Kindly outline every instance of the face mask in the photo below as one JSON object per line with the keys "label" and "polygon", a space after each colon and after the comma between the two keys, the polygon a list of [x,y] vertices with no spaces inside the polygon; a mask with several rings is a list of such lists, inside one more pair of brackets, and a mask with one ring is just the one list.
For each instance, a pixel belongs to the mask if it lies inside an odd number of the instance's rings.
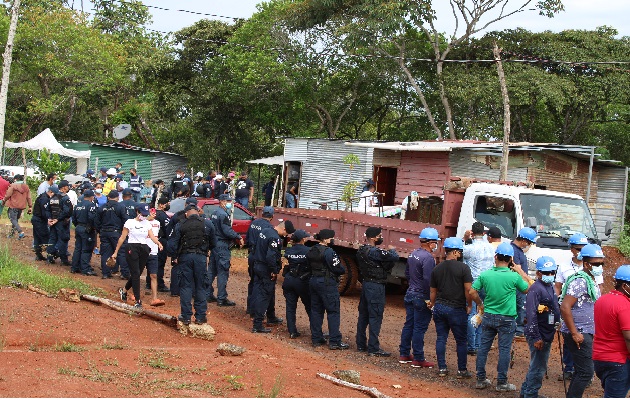
{"label": "face mask", "polygon": [[376,246],[377,244],[377,246],[382,244],[384,240],[382,237],[380,238],[378,238],[375,243]]}
{"label": "face mask", "polygon": [[96,193],[101,194],[102,193],[102,189],[95,189],[95,191]]}
{"label": "face mask", "polygon": [[226,203],[225,205],[226,209],[230,210],[232,207],[232,203]]}
{"label": "face mask", "polygon": [[620,289],[621,292],[624,293],[624,294],[630,301],[630,293],[627,292],[623,287],[623,285]]}
{"label": "face mask", "polygon": [[182,175],[178,174],[177,173],[176,178],[180,179],[182,177],[180,176]]}
{"label": "face mask", "polygon": [[139,221],[143,221],[147,219],[145,218],[147,217],[140,215],[138,218]]}
{"label": "face mask", "polygon": [[435,247],[431,247],[431,252],[436,252],[438,250],[438,246],[439,245],[435,244]]}
{"label": "face mask", "polygon": [[542,282],[546,284],[551,284],[553,283],[555,279],[553,275],[543,275],[541,279]]}
{"label": "face mask", "polygon": [[531,245],[528,245],[521,250],[525,253],[531,248]]}
{"label": "face mask", "polygon": [[592,268],[591,272],[593,275],[594,276],[601,276],[603,273],[603,266],[592,266]]}

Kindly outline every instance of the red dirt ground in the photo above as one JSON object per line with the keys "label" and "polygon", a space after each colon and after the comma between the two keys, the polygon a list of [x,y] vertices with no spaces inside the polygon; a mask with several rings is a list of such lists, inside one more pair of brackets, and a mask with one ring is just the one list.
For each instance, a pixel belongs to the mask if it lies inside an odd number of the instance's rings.
{"label": "red dirt ground", "polygon": [[[305,335],[295,340],[289,339],[285,326],[275,327],[270,335],[250,334],[251,322],[244,311],[247,281],[246,259],[234,257],[228,288],[230,298],[237,302],[237,307],[221,308],[209,303],[208,321],[217,332],[214,342],[182,337],[175,329],[147,318],[131,316],[87,302],[71,303],[20,289],[0,287],[0,397],[268,397],[275,394],[280,397],[368,397],[360,392],[336,386],[316,376],[317,371],[330,374],[336,369],[352,369],[360,372],[362,385],[376,388],[392,397],[507,397],[490,390],[478,391],[474,389],[474,379],[462,381],[453,376],[438,378],[435,369],[416,369],[397,363],[397,357],[376,359],[357,352],[355,343],[358,294],[342,297],[342,332],[352,348],[343,352],[311,347],[306,314],[301,308],[298,312],[298,329]],[[400,294],[389,295],[380,339],[382,347],[396,355],[405,312]],[[557,347],[555,343],[549,363],[549,379],[544,381],[541,394],[550,397],[563,397],[562,383],[555,380],[561,370]],[[525,342],[515,342],[515,367],[509,371],[510,380],[520,388],[528,367],[529,353]],[[124,281],[75,276],[107,291],[110,299],[116,299],[116,290]],[[13,255],[33,265],[29,237],[24,241],[10,240]],[[247,348],[241,357],[224,357],[215,352],[218,343],[227,342]],[[428,360],[435,361],[435,328],[431,325],[425,337],[425,349]],[[163,296],[167,304],[158,311],[173,315],[179,314],[179,298]],[[606,248],[610,271],[627,260],[614,249]],[[447,361],[451,372],[456,370],[455,344],[451,336],[447,350]],[[487,370],[491,379],[496,379],[497,349],[489,355]],[[57,274],[69,274],[68,268],[39,262],[37,267]],[[596,378],[584,397],[600,397],[603,393]],[[279,281],[276,305],[278,316],[284,316],[284,303]],[[81,348],[73,352],[61,351],[65,342]],[[474,357],[469,357],[468,370],[475,371]],[[97,272],[100,258],[94,255],[92,262]],[[610,272],[606,277],[606,292],[612,284]],[[3,234],[0,241],[8,241]]]}

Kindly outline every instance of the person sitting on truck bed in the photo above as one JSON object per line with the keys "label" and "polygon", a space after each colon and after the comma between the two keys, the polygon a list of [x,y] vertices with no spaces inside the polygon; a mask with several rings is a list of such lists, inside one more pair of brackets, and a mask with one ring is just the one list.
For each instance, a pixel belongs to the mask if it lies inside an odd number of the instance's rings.
{"label": "person sitting on truck bed", "polygon": [[[430,278],[435,265],[435,260],[432,254],[437,251],[439,238],[438,231],[433,228],[426,228],[421,231],[419,237],[421,244],[408,258],[405,274],[409,284],[404,300],[406,311],[406,320],[402,329],[399,350],[400,354],[399,363],[412,363],[412,367],[421,368],[432,368],[435,364],[426,360],[424,352],[424,337],[432,318],[432,313],[427,304],[430,300]],[[413,356],[409,355],[413,345]]]}
{"label": "person sitting on truck bed", "polygon": [[358,212],[365,212],[367,208],[374,207],[378,207],[378,200],[376,196],[374,196],[375,190],[375,185],[369,185],[368,190],[363,192],[360,196],[358,207]]}

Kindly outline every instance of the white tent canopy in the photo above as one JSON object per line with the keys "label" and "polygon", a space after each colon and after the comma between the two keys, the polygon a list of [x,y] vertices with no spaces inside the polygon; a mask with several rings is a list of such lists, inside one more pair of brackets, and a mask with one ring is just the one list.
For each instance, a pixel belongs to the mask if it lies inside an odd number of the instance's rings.
{"label": "white tent canopy", "polygon": [[47,128],[39,134],[28,141],[17,143],[6,141],[4,146],[7,148],[24,148],[28,150],[41,150],[46,149],[52,153],[73,158],[80,158],[89,159],[91,155],[91,151],[79,151],[66,148],[58,142],[50,130]]}

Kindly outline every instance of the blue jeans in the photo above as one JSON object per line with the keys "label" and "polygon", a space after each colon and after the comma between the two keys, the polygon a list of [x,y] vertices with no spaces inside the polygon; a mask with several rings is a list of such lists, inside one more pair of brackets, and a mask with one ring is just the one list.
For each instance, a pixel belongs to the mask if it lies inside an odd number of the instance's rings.
{"label": "blue jeans", "polygon": [[406,310],[406,319],[401,334],[401,340],[398,353],[402,356],[409,356],[413,345],[413,352],[414,360],[419,361],[425,361],[424,348],[424,336],[427,330],[432,317],[431,311],[427,306],[425,300],[421,298],[418,294],[412,293],[407,293],[404,298],[404,302]]}
{"label": "blue jeans", "polygon": [[575,371],[572,379],[567,391],[567,398],[582,397],[584,392],[594,375],[594,367],[592,357],[593,334],[582,333],[584,339],[579,348],[572,338],[572,335],[568,333],[563,333],[564,340],[573,358]]}
{"label": "blue jeans", "polygon": [[481,343],[476,360],[477,380],[486,380],[486,364],[488,355],[495,337],[498,336],[499,357],[497,367],[497,384],[502,384],[507,382],[507,378],[510,361],[512,344],[516,327],[515,317],[494,314],[484,313],[482,322],[483,328]]}
{"label": "blue jeans", "polygon": [[604,398],[625,398],[630,390],[630,359],[627,359],[625,364],[610,362],[594,360],[595,373],[601,381],[602,386],[604,389]]}
{"label": "blue jeans", "polygon": [[477,304],[473,301],[471,312],[467,317],[467,351],[478,351],[481,343],[482,328],[480,324],[477,328],[473,327],[471,323],[471,319],[477,312]]}
{"label": "blue jeans", "polygon": [[204,323],[207,319],[206,315],[207,311],[207,299],[206,295],[207,289],[207,272],[206,255],[200,254],[189,253],[183,254],[179,257],[178,262],[180,270],[180,306],[182,319],[190,320],[192,316],[192,307],[191,303],[194,298],[195,321]]}
{"label": "blue jeans", "polygon": [[[364,280],[358,310],[358,317],[356,339],[357,348],[367,348],[368,352],[373,353],[380,350],[379,336],[382,323],[385,304],[385,284],[365,281]],[[369,342],[366,334],[366,330],[369,325]]]}
{"label": "blue jeans", "polygon": [[563,372],[568,372],[573,373],[574,371],[574,366],[573,359],[569,350],[568,349],[566,342],[563,341],[562,349],[563,353],[562,364],[563,362],[564,368]]}
{"label": "blue jeans", "polygon": [[517,291],[516,296],[517,309],[516,328],[516,333],[520,334],[524,334],[524,321],[526,314],[525,306],[526,300],[526,294]]}
{"label": "blue jeans", "polygon": [[543,342],[543,347],[540,351],[534,347],[534,340],[528,337],[527,340],[530,351],[530,360],[529,369],[524,382],[521,388],[520,396],[526,398],[537,398],[539,390],[542,386],[543,379],[547,370],[549,356],[553,341],[549,342]]}
{"label": "blue jeans", "polygon": [[215,278],[217,279],[217,296],[218,301],[222,301],[226,300],[228,296],[227,289],[227,284],[229,277],[231,254],[226,242],[221,242],[212,250],[210,260],[210,267],[208,271],[209,285],[207,297],[209,298],[214,295],[213,283]]}
{"label": "blue jeans", "polygon": [[247,197],[237,197],[236,196],[235,201],[240,204],[245,208],[248,208],[249,202],[249,198]]}
{"label": "blue jeans", "polygon": [[310,323],[312,344],[318,345],[324,339],[322,329],[324,314],[326,312],[329,332],[329,345],[337,345],[341,343],[342,339],[342,335],[340,331],[340,298],[337,286],[337,282],[333,279],[324,277],[311,277],[309,284],[311,299],[311,316]]}
{"label": "blue jeans", "polygon": [[295,208],[296,206],[295,198],[293,194],[289,193],[285,193],[285,196],[286,208]]}
{"label": "blue jeans", "polygon": [[301,299],[310,321],[311,317],[311,299],[308,280],[303,280],[288,274],[285,277],[282,287],[284,296],[286,301],[286,312],[287,328],[289,333],[297,333],[296,318],[298,299]]}
{"label": "blue jeans", "polygon": [[466,343],[467,323],[467,316],[465,308],[455,308],[439,303],[434,306],[433,313],[433,318],[437,334],[436,345],[436,350],[438,365],[439,369],[447,369],[446,358],[446,347],[449,331],[452,331],[454,337],[456,342],[456,347],[458,367],[458,371],[463,371],[467,370],[467,347]]}

